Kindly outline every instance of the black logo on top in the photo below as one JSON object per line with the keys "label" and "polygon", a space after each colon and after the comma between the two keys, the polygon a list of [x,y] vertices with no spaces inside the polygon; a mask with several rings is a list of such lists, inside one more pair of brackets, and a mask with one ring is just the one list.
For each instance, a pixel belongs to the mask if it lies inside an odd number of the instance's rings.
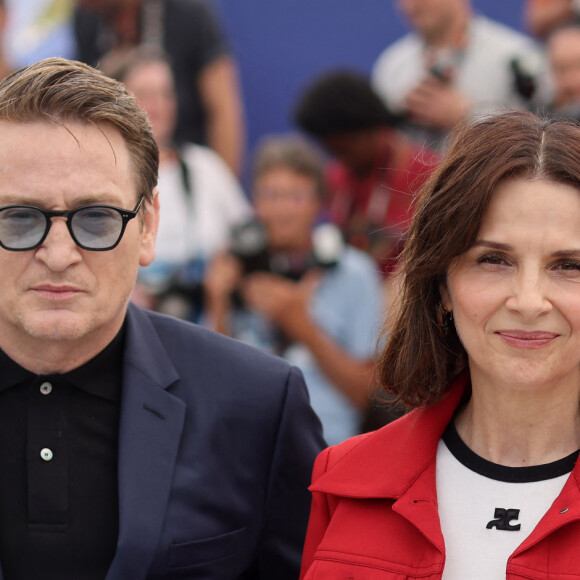
{"label": "black logo on top", "polygon": [[518,520],[520,509],[513,509],[495,508],[494,519],[489,522],[485,528],[490,529],[495,528],[499,530],[514,531],[520,530],[522,524],[513,525],[510,523],[514,520]]}

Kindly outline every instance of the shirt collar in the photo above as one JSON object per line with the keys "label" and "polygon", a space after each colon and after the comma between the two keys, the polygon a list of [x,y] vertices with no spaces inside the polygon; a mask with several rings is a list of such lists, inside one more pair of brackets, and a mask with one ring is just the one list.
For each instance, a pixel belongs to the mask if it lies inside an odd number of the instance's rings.
{"label": "shirt collar", "polygon": [[20,366],[10,358],[0,349],[0,391],[7,389],[25,381],[33,379],[36,375]]}
{"label": "shirt collar", "polygon": [[81,366],[66,373],[51,375],[37,375],[22,367],[10,358],[0,348],[0,392],[26,381],[31,381],[37,378],[41,380],[56,381],[62,380],[90,394],[116,402],[120,401],[125,335],[125,324],[108,346],[93,358]]}
{"label": "shirt collar", "polygon": [[125,335],[125,325],[123,325],[119,332],[107,347],[93,358],[81,366],[60,376],[74,386],[91,394],[116,402],[120,401]]}

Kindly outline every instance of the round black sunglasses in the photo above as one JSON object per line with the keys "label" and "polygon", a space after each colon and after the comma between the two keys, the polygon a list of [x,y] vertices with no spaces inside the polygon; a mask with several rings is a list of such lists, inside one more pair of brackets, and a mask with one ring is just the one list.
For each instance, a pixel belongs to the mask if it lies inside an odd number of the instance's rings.
{"label": "round black sunglasses", "polygon": [[47,211],[34,206],[22,205],[13,205],[0,208],[0,246],[6,250],[15,251],[24,251],[38,248],[43,242],[49,233],[53,217],[62,217],[66,218],[67,227],[74,242],[83,249],[93,251],[106,251],[115,248],[122,238],[128,222],[136,217],[145,197],[141,197],[137,205],[133,211],[107,205],[94,205],[84,206],[68,211]]}

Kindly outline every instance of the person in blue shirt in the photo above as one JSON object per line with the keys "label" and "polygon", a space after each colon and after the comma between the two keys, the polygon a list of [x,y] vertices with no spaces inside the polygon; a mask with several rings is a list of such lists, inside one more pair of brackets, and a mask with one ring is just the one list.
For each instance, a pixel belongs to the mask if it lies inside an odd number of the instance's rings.
{"label": "person in blue shirt", "polygon": [[301,139],[290,137],[269,137],[259,146],[254,163],[253,204],[260,227],[245,237],[254,239],[262,234],[264,242],[249,250],[241,241],[244,236],[234,237],[231,252],[221,255],[210,264],[205,281],[207,324],[219,331],[279,355],[299,367],[304,373],[313,407],[321,419],[326,440],[331,445],[360,432],[362,420],[369,406],[373,383],[373,359],[379,322],[384,309],[384,292],[380,274],[375,262],[363,252],[344,244],[334,225],[317,223],[324,193],[323,167],[317,153]]}

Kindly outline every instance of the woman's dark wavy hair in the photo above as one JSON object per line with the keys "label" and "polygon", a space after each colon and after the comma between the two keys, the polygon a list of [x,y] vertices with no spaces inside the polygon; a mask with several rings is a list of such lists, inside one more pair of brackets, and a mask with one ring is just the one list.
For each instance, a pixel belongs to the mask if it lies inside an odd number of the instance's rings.
{"label": "woman's dark wavy hair", "polygon": [[409,409],[432,404],[441,399],[453,378],[467,368],[467,355],[454,329],[444,332],[440,287],[452,262],[471,247],[475,241],[493,193],[500,183],[513,178],[542,179],[575,187],[580,191],[580,125],[570,119],[542,118],[529,113],[512,111],[465,122],[454,134],[448,151],[440,165],[426,182],[419,194],[405,247],[401,257],[401,293],[384,329],[386,341],[377,363],[377,375],[384,390]]}

